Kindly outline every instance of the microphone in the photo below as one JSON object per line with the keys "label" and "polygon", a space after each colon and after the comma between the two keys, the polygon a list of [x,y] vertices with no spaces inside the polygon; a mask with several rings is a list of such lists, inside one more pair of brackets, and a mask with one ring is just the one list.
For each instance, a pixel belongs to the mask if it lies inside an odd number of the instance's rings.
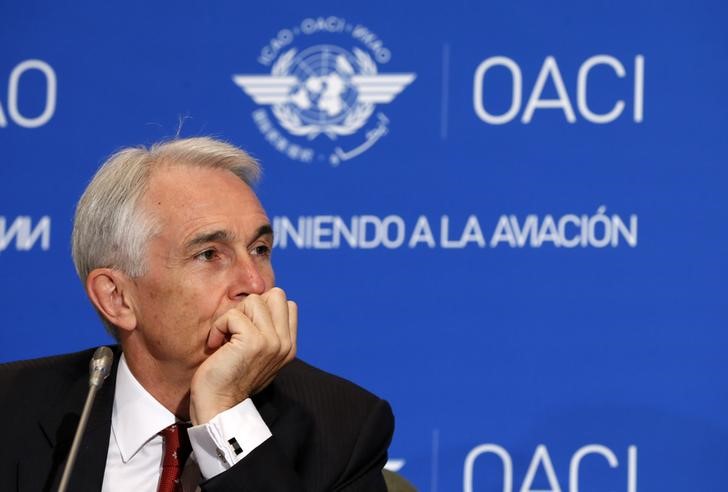
{"label": "microphone", "polygon": [[96,349],[89,364],[90,375],[89,380],[89,385],[100,389],[106,379],[110,373],[114,357],[112,350],[109,347],[103,346]]}
{"label": "microphone", "polygon": [[114,358],[113,353],[109,347],[103,346],[96,349],[89,364],[89,391],[81,415],[79,422],[59,486],[58,492],[66,492],[70,478],[80,446],[81,440],[85,431],[96,394],[110,373]]}

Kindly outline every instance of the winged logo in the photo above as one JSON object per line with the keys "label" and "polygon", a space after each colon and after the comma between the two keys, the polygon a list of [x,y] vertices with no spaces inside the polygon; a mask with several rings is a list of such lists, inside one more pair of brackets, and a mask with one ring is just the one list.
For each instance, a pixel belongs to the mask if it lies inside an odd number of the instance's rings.
{"label": "winged logo", "polygon": [[[233,80],[256,104],[264,105],[285,104],[291,102],[293,97],[292,90],[299,82],[298,77],[290,76],[256,75],[234,75]],[[351,77],[351,83],[356,89],[358,93],[358,101],[362,103],[381,104],[389,103],[415,79],[415,74],[409,73],[402,74],[391,74],[357,75]]]}
{"label": "winged logo", "polygon": [[269,75],[234,74],[233,80],[256,104],[269,106],[280,124],[293,135],[308,137],[309,141],[323,133],[333,140],[342,135],[351,135],[362,127],[373,113],[376,105],[389,103],[415,79],[416,75],[412,73],[399,73],[381,74],[377,72],[377,65],[369,55],[361,49],[355,48],[350,52],[334,45],[316,45],[299,53],[294,48],[281,55],[273,66]]}

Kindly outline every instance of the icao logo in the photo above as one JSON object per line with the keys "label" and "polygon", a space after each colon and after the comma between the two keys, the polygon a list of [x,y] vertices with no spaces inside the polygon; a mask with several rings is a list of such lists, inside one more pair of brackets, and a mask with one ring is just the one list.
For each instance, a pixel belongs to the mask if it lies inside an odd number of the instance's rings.
{"label": "icao logo", "polygon": [[[253,111],[253,119],[263,135],[276,149],[290,158],[301,162],[326,161],[335,166],[361,154],[370,148],[388,132],[388,119],[376,106],[390,103],[417,76],[413,73],[380,73],[377,63],[386,64],[392,56],[381,40],[365,26],[352,24],[339,17],[315,19],[306,19],[291,29],[283,29],[262,50],[258,61],[270,69],[270,75],[233,74],[233,81],[258,104],[265,107]],[[331,37],[344,35],[358,44],[349,50],[332,43]],[[294,41],[302,41],[297,47],[293,45]]]}

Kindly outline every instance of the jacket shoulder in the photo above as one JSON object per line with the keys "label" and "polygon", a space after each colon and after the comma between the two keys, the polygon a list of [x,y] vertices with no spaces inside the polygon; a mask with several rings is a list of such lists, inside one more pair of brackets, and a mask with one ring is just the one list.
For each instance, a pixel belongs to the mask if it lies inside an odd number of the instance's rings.
{"label": "jacket shoulder", "polygon": [[391,438],[394,425],[394,418],[389,404],[374,394],[350,381],[317,368],[298,359],[294,360],[282,369],[276,380],[277,391],[284,394],[286,398],[294,401],[306,411],[312,419],[316,428],[335,439],[357,439],[364,428],[374,423],[387,440]]}
{"label": "jacket shoulder", "polygon": [[360,406],[371,406],[381,399],[367,390],[346,379],[313,366],[299,359],[295,359],[279,372],[279,386],[288,394],[292,396],[297,400],[314,400],[318,403],[327,403],[331,405]]}
{"label": "jacket shoulder", "polygon": [[3,414],[9,408],[37,408],[40,403],[61,393],[77,379],[88,373],[88,363],[95,349],[90,349],[74,353],[5,363],[0,364],[0,401],[17,403],[13,405],[6,405]]}
{"label": "jacket shoulder", "polygon": [[[394,429],[394,418],[389,403],[350,381],[312,366],[296,358],[280,371],[276,380],[277,391],[294,401],[307,415],[311,425],[307,450],[301,462],[303,468],[310,467],[338,470],[336,479],[325,488],[332,489],[346,488],[349,484],[368,476],[377,483],[381,480],[381,470],[387,460],[387,451]],[[370,490],[381,490],[377,485]]]}

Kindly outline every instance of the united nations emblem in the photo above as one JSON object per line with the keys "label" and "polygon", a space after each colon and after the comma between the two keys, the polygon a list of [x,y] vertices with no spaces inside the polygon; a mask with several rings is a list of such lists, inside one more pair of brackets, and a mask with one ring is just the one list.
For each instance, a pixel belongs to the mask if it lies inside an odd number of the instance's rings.
{"label": "united nations emblem", "polygon": [[[416,78],[414,73],[380,73],[377,62],[386,63],[391,55],[378,37],[362,25],[355,26],[338,17],[306,19],[291,30],[283,30],[261,51],[260,62],[270,68],[270,75],[236,74],[232,80],[258,104],[264,107],[253,112],[253,118],[261,132],[276,149],[293,159],[305,162],[324,160],[335,166],[366,151],[388,132],[389,119],[381,112],[375,114],[378,105],[388,104]],[[290,46],[298,36],[325,38],[337,33],[345,33],[362,46],[354,46],[349,50],[330,43],[316,43],[302,49]],[[350,144],[359,132],[363,132],[363,140]],[[342,142],[347,136],[349,146],[346,151]],[[371,128],[366,128],[373,118],[375,122]]]}

